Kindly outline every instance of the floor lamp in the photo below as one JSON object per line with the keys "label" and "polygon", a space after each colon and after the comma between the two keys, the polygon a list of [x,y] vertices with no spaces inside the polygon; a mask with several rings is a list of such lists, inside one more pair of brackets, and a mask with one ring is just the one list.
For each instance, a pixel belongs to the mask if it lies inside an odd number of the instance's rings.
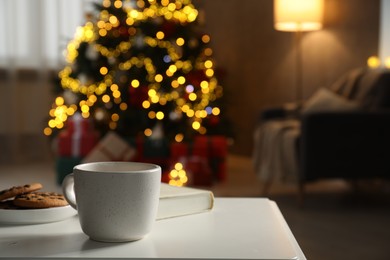
{"label": "floor lamp", "polygon": [[299,103],[303,98],[303,89],[302,80],[303,72],[302,55],[301,44],[302,32],[309,31],[320,30],[322,27],[324,0],[274,0],[274,28],[280,31],[295,32],[296,75],[296,98]]}

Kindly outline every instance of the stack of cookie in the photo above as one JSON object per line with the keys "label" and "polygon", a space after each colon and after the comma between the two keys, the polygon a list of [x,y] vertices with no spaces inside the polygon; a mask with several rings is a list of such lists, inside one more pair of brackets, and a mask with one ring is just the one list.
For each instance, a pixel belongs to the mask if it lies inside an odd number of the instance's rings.
{"label": "stack of cookie", "polygon": [[7,189],[0,191],[0,209],[37,209],[55,207],[67,206],[68,204],[63,195],[52,192],[43,192],[39,191],[43,186],[39,183],[33,183],[21,186],[17,186]]}

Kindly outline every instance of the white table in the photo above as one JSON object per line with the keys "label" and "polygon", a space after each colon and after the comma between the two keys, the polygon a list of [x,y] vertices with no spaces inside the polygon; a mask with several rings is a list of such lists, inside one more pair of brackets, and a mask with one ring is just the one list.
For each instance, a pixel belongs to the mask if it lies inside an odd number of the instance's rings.
{"label": "white table", "polygon": [[262,198],[216,198],[213,210],[209,212],[157,221],[151,233],[145,238],[136,242],[122,243],[103,243],[90,240],[81,230],[77,216],[59,222],[31,225],[0,225],[0,258],[30,258],[61,259],[70,258],[75,259],[92,258],[153,259],[297,259],[301,260],[306,259],[298,244],[284,219],[275,202]]}

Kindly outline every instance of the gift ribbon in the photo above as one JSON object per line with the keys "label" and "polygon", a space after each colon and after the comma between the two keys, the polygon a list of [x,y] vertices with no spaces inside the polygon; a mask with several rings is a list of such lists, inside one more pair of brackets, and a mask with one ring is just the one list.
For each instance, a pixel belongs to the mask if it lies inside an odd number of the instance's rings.
{"label": "gift ribbon", "polygon": [[80,157],[81,149],[81,145],[82,127],[82,119],[80,114],[75,114],[73,117],[74,127],[74,131],[72,135],[72,156],[78,157],[79,155]]}
{"label": "gift ribbon", "polygon": [[120,152],[118,157],[117,157],[106,148],[104,146],[98,145],[98,150],[99,150],[107,157],[112,161],[126,161],[128,159],[126,155],[130,152],[131,152],[131,148],[129,147],[127,147],[123,150],[125,151]]}

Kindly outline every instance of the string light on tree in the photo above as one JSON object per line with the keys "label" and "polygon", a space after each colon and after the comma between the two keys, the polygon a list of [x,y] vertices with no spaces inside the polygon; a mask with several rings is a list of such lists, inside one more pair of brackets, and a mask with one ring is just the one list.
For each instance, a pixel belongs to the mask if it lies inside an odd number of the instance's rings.
{"label": "string light on tree", "polygon": [[174,168],[170,171],[169,176],[169,184],[173,186],[183,186],[187,184],[188,180],[187,174],[182,163],[178,162],[174,165]]}

